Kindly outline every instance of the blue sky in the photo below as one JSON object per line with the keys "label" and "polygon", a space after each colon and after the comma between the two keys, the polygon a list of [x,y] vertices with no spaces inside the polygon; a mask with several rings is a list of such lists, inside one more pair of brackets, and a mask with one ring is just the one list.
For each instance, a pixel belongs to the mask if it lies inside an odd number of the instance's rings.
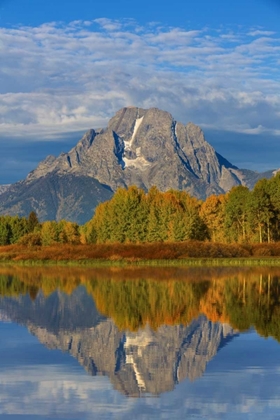
{"label": "blue sky", "polygon": [[0,184],[14,182],[25,177],[46,155],[66,152],[78,141],[82,133],[91,128],[106,126],[110,117],[123,106],[133,105],[145,108],[155,106],[170,112],[176,119],[184,123],[192,121],[202,127],[208,139],[218,152],[238,166],[261,171],[279,167],[280,137],[280,30],[280,1],[273,0],[213,1],[206,0],[161,2],[153,1],[104,0],[100,2],[88,0],[0,0]]}

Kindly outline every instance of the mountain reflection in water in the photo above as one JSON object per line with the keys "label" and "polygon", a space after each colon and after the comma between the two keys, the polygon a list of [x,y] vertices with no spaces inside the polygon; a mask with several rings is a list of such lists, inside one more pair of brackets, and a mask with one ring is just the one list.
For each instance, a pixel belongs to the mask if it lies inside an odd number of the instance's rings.
{"label": "mountain reflection in water", "polygon": [[[109,377],[115,388],[129,396],[139,396],[144,392],[152,394],[158,394],[173,389],[176,383],[188,377],[193,380],[202,375],[208,362],[226,342],[234,336],[233,330],[227,325],[208,321],[204,315],[197,318],[188,325],[162,326],[155,331],[148,326],[136,332],[120,331],[112,319],[102,319],[96,311],[93,301],[89,313],[89,318],[93,324],[82,327],[77,316],[77,328],[75,324],[75,312],[70,315],[69,311],[72,301],[74,310],[88,302],[88,296],[83,288],[78,288],[70,297],[60,292],[55,292],[46,300],[41,294],[34,303],[26,296],[20,298],[16,301],[6,298],[1,303],[2,313],[8,315],[11,319],[26,325],[31,333],[39,338],[41,343],[52,349],[60,349],[73,355],[86,370],[92,375],[105,375]],[[37,319],[37,313],[40,320],[39,325]]]}
{"label": "mountain reflection in water", "polygon": [[128,396],[158,395],[164,392],[173,390],[176,384],[187,379],[193,381],[202,376],[208,363],[224,345],[238,336],[239,332],[254,327],[262,335],[280,339],[280,318],[279,286],[280,270],[270,269],[172,269],[103,269],[21,268],[17,267],[7,268],[1,267],[0,272],[0,315],[2,320],[10,320],[25,326],[49,349],[59,349],[74,356],[90,375],[107,375],[116,390]]}

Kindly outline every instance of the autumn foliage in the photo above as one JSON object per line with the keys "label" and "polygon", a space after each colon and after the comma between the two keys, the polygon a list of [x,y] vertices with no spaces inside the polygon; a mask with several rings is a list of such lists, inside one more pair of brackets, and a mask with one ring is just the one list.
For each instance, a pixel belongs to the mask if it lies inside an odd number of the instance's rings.
{"label": "autumn foliage", "polygon": [[195,318],[203,314],[213,322],[222,322],[227,323],[238,330],[247,330],[253,325],[262,336],[272,336],[280,341],[280,268],[274,268],[201,268],[155,268],[131,267],[126,269],[114,268],[101,268],[97,269],[53,267],[42,268],[42,267],[27,268],[17,267],[0,267],[0,296],[17,296],[27,294],[34,300],[40,291],[46,298],[58,289],[61,293],[71,294],[78,286],[83,286],[94,301],[99,311],[105,316],[112,318],[120,330],[136,330],[144,327],[148,323],[152,328],[157,329],[162,325],[171,325],[188,324]]}
{"label": "autumn foliage", "polygon": [[[265,179],[259,180],[252,191],[242,185],[233,188],[225,195],[213,195],[207,198],[204,202],[196,199],[185,192],[172,190],[165,192],[160,192],[154,186],[146,193],[142,190],[135,187],[118,190],[110,201],[101,204],[97,207],[94,217],[81,230],[86,243],[127,243],[177,242],[193,240],[206,241],[214,243],[233,244],[276,243],[280,238],[280,174],[278,174],[269,180]],[[273,255],[273,246],[269,252]]]}
{"label": "autumn foliage", "polygon": [[[127,188],[119,188],[109,201],[99,204],[92,219],[82,226],[67,220],[39,222],[34,211],[27,218],[16,216],[0,216],[0,242],[2,246],[16,244],[31,248],[50,247],[61,245],[91,245],[94,255],[101,254],[100,258],[105,258],[106,250],[102,245],[110,245],[109,258],[128,257],[149,258],[219,257],[250,256],[279,256],[277,243],[280,239],[280,173],[269,180],[263,179],[258,182],[252,191],[242,185],[233,188],[225,195],[213,195],[202,201],[192,197],[187,192],[171,190],[162,193],[154,186],[147,192],[134,186]],[[120,248],[121,244],[129,244],[133,254],[126,248]],[[73,254],[79,254],[81,250],[77,249]],[[90,252],[84,247],[86,255]],[[118,249],[122,249],[122,254],[118,253]],[[259,248],[252,245],[259,243]],[[65,253],[70,248],[64,247]],[[180,242],[184,245],[176,247]],[[146,249],[140,247],[145,244]],[[98,249],[93,246],[100,245]]]}

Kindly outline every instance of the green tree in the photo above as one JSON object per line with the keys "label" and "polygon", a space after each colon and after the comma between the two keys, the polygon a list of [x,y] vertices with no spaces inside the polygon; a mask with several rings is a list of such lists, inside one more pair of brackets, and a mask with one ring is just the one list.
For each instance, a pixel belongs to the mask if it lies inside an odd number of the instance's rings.
{"label": "green tree", "polygon": [[158,191],[156,187],[152,187],[146,195],[143,190],[133,186],[127,189],[119,188],[113,197],[110,201],[100,204],[97,208],[93,219],[84,226],[82,231],[86,238],[87,242],[93,243],[116,242],[148,242],[181,241],[189,239],[205,239],[207,230],[205,225],[199,215],[200,204],[197,199],[191,197],[186,193],[172,190],[165,192]]}
{"label": "green tree", "polygon": [[29,214],[27,221],[28,229],[28,233],[30,233],[34,232],[35,229],[39,227],[39,221],[37,216],[35,212],[33,211],[32,210]]}
{"label": "green tree", "polygon": [[8,221],[8,217],[4,216],[0,216],[0,245],[6,245],[10,244],[12,234],[10,225]]}
{"label": "green tree", "polygon": [[57,224],[55,221],[47,221],[42,224],[41,235],[42,241],[42,245],[44,245],[48,246],[60,241],[59,238],[59,232]]}
{"label": "green tree", "polygon": [[175,210],[174,207],[177,206],[177,202],[172,203],[172,199],[156,189],[154,186],[147,194],[148,211],[147,228],[147,234],[145,240],[149,242],[162,242],[168,239],[168,232],[170,228],[170,217]]}
{"label": "green tree", "polygon": [[246,242],[248,239],[248,229],[249,231],[248,218],[249,212],[248,205],[250,194],[249,188],[240,185],[231,189],[226,198],[225,211],[225,223],[226,235],[229,241],[242,242]]}
{"label": "green tree", "polygon": [[64,234],[64,238],[66,243],[73,244],[79,244],[80,242],[80,238],[79,227],[77,223],[74,223],[69,221],[65,221],[63,228]]}
{"label": "green tree", "polygon": [[258,181],[254,188],[253,192],[251,194],[249,203],[250,215],[251,227],[258,232],[258,240],[261,244],[264,241],[271,242],[272,236],[272,224],[275,217],[271,200],[268,187],[269,185],[268,180],[264,179]]}
{"label": "green tree", "polygon": [[280,241],[280,173],[278,172],[277,174],[268,181],[267,188],[270,198],[271,203],[273,208],[274,216],[274,223],[272,235],[272,239],[276,241]]}
{"label": "green tree", "polygon": [[21,218],[18,216],[13,216],[15,217],[10,217],[9,223],[11,232],[10,243],[14,244],[18,242],[20,238],[21,238],[26,234],[28,233],[28,224],[27,219],[23,217]]}

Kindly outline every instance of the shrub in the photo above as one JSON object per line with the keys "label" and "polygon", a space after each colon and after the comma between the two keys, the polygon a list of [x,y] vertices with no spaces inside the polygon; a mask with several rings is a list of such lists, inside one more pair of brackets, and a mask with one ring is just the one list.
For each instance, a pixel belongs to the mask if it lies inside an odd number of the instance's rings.
{"label": "shrub", "polygon": [[23,245],[30,247],[36,246],[40,246],[42,245],[42,241],[41,234],[37,232],[33,232],[25,235],[19,239],[18,244]]}
{"label": "shrub", "polygon": [[253,256],[261,257],[272,256],[273,256],[273,252],[272,248],[268,245],[264,244],[265,245],[259,245],[254,247],[253,252]]}

